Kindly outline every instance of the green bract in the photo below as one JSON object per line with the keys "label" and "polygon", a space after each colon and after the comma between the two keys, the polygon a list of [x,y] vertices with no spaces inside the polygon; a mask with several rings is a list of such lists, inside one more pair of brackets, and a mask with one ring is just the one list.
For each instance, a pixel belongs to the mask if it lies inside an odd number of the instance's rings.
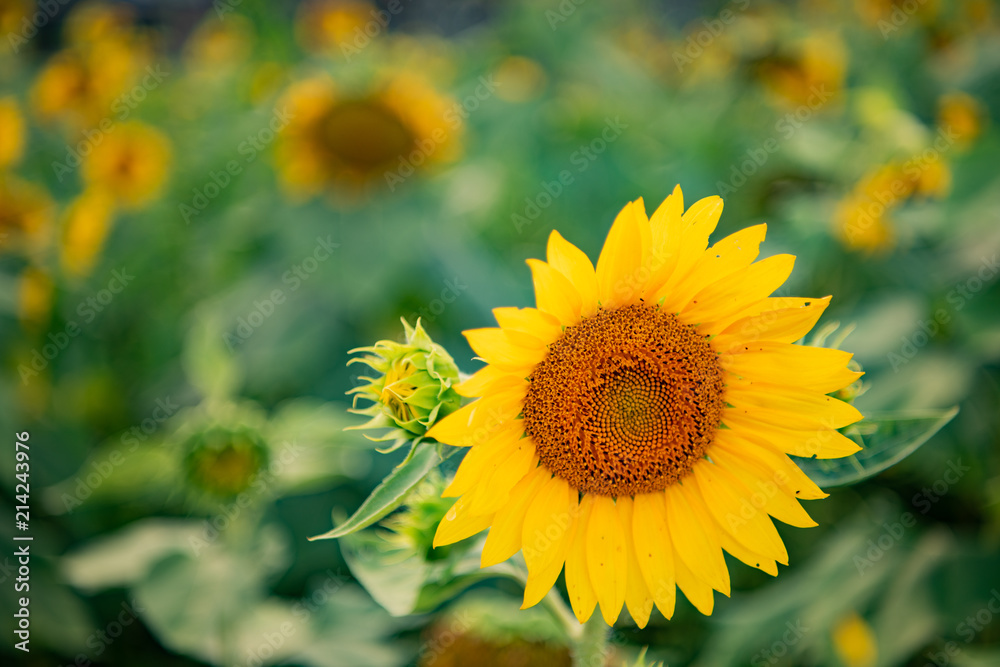
{"label": "green bract", "polygon": [[[347,394],[354,394],[355,406],[350,412],[371,416],[370,421],[350,429],[391,429],[380,437],[365,436],[379,442],[392,440],[394,444],[384,451],[393,451],[408,440],[423,436],[439,417],[446,415],[460,407],[461,398],[452,386],[459,380],[459,371],[451,356],[428,336],[418,320],[413,328],[402,318],[405,331],[405,343],[384,339],[371,346],[351,350],[351,354],[366,353],[364,357],[351,359],[348,363],[364,363],[378,373],[378,377],[362,377],[368,384],[354,388]],[[358,399],[368,400],[373,404],[363,409],[356,408]]]}

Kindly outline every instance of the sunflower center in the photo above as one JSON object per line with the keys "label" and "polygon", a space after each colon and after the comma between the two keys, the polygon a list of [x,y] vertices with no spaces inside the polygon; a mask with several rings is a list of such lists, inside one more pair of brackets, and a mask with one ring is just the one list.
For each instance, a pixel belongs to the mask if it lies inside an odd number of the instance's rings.
{"label": "sunflower center", "polygon": [[376,171],[389,165],[396,159],[412,150],[414,143],[413,134],[397,115],[382,105],[371,101],[356,101],[340,104],[332,109],[324,125],[325,145],[336,157],[348,166],[363,172]]}
{"label": "sunflower center", "polygon": [[639,304],[602,312],[568,328],[550,347],[545,359],[533,370],[523,409],[525,431],[533,438],[542,464],[582,492],[612,496],[641,494],[662,490],[687,474],[708,448],[720,423],[724,404],[724,376],[716,352],[696,330],[655,307]]}

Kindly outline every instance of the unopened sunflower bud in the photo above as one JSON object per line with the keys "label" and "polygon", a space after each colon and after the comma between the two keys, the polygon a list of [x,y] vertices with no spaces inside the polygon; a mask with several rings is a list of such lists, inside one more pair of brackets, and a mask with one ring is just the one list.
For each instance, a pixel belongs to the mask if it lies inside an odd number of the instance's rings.
{"label": "unopened sunflower bud", "polygon": [[[371,416],[370,421],[350,429],[391,429],[386,435],[371,439],[377,441],[395,440],[399,446],[405,440],[424,435],[437,419],[456,410],[461,405],[461,398],[453,388],[459,378],[458,368],[445,349],[431,340],[419,322],[412,328],[404,319],[405,343],[388,340],[379,341],[373,346],[354,349],[351,353],[367,353],[362,357],[351,359],[348,364],[359,362],[369,366],[379,374],[375,377],[362,377],[368,384],[357,387],[347,393],[355,395],[353,413]],[[373,404],[361,410],[356,407],[358,399],[367,399]]]}
{"label": "unopened sunflower bud", "polygon": [[236,496],[249,487],[260,470],[268,463],[268,449],[258,433],[248,428],[231,429],[217,426],[191,436],[186,443],[187,454],[185,464],[188,479],[195,488],[221,498]]}

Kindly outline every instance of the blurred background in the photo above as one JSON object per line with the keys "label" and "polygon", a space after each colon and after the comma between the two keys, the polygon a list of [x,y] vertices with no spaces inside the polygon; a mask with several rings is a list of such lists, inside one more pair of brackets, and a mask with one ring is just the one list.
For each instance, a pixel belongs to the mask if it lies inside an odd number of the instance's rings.
{"label": "blurred background", "polygon": [[[726,205],[716,238],[761,221],[770,226],[763,254],[794,253],[798,266],[781,294],[835,297],[819,327],[834,328],[868,375],[857,404],[866,415],[903,414],[896,427],[938,433],[891,468],[807,507],[821,527],[781,530],[792,564],[775,579],[732,561],[733,593],[706,619],[680,598],[673,621],[655,615],[644,631],[622,619],[614,631],[608,665],[634,660],[641,646],[668,665],[1000,666],[1000,371],[1000,9],[990,0],[628,1],[459,2],[454,0],[273,3],[233,0],[122,3],[4,0],[0,2],[0,415],[5,441],[0,463],[0,589],[5,627],[1,661],[21,665],[283,665],[334,666],[569,665],[565,639],[542,610],[519,611],[519,589],[501,577],[462,579],[426,547],[441,506],[431,489],[411,502],[409,530],[392,521],[350,542],[308,541],[351,514],[404,453],[382,455],[357,431],[346,392],[365,383],[347,351],[383,339],[403,340],[399,317],[422,324],[467,373],[478,368],[460,330],[490,325],[492,307],[533,305],[527,257],[541,257],[552,228],[595,257],[618,209],[641,195],[650,211],[680,182],[688,202],[718,193]],[[18,575],[15,535],[31,536],[30,593],[17,592]],[[18,598],[30,594],[30,654],[15,648]],[[394,542],[402,556],[382,569],[357,554]],[[13,519],[22,504],[31,508],[23,529]],[[28,449],[15,449],[15,434],[26,432]]]}

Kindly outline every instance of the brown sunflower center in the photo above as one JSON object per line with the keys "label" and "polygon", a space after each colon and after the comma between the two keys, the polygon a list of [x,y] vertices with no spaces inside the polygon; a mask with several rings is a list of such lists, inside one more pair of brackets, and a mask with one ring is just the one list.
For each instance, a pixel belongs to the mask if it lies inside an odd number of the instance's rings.
{"label": "brown sunflower center", "polygon": [[683,477],[704,454],[720,423],[724,402],[723,372],[715,351],[696,330],[655,307],[639,304],[599,313],[567,329],[551,346],[544,360],[533,370],[523,409],[524,429],[534,440],[540,460],[550,470],[582,492],[612,496],[641,494],[661,490]]}
{"label": "brown sunflower center", "polygon": [[324,143],[333,155],[348,166],[362,172],[377,171],[391,165],[396,159],[410,152],[414,146],[414,137],[411,131],[395,113],[378,103],[370,101],[354,101],[340,104],[331,110],[324,124]]}

